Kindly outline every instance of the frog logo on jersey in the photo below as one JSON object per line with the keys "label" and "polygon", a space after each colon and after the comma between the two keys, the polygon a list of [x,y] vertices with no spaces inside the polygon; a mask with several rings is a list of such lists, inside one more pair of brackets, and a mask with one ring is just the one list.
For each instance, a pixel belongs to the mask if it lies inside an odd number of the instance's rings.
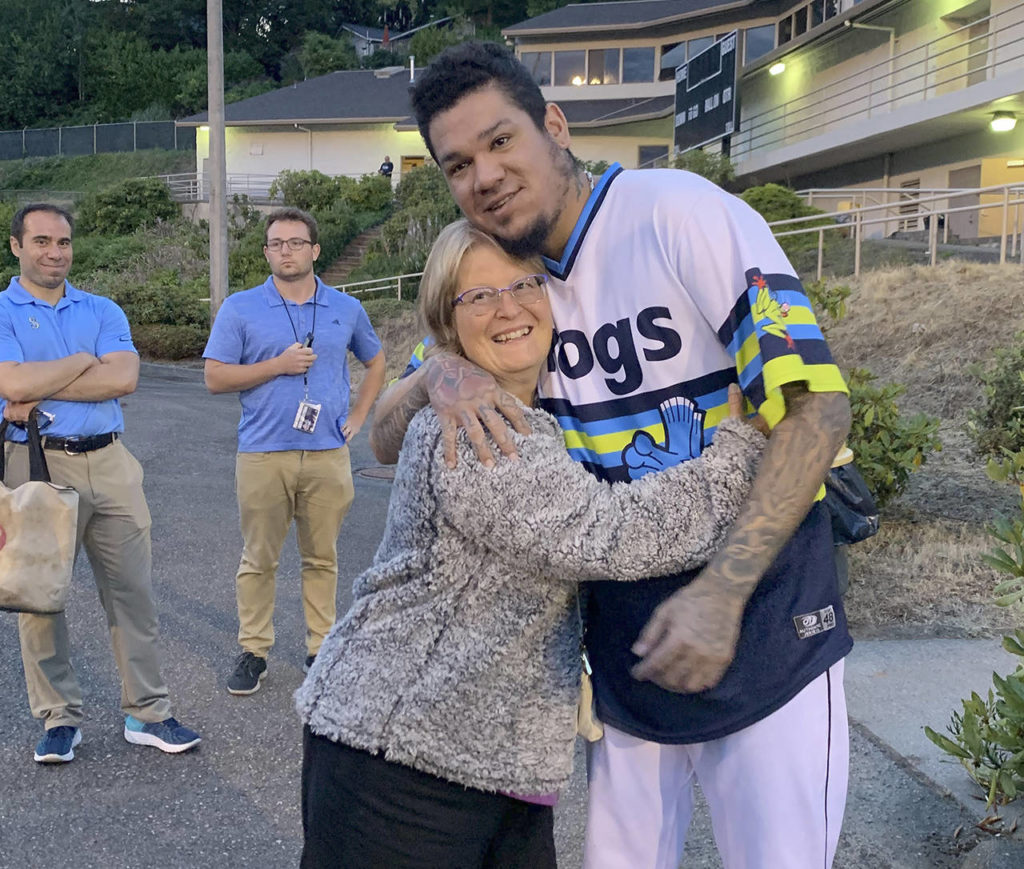
{"label": "frog logo on jersey", "polygon": [[663,470],[700,455],[704,445],[703,434],[705,413],[687,398],[679,397],[667,400],[658,406],[665,434],[664,444],[658,444],[649,433],[643,430],[635,432],[632,442],[622,451],[622,461],[627,468],[630,479],[636,480],[648,473]]}
{"label": "frog logo on jersey", "polygon": [[748,288],[756,293],[751,309],[754,322],[759,334],[765,334],[784,339],[790,351],[796,351],[796,346],[783,321],[789,316],[789,303],[780,303],[759,269],[752,269],[747,272]]}

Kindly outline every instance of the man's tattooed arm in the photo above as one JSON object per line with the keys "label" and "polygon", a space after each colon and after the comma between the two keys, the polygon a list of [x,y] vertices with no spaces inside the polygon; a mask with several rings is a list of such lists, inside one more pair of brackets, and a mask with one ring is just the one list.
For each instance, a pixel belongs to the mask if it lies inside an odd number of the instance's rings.
{"label": "man's tattooed arm", "polygon": [[702,691],[719,683],[734,655],[745,605],[765,571],[805,517],[850,427],[849,399],[841,393],[810,393],[801,385],[791,384],[783,389],[788,413],[772,432],[746,507],[737,519],[724,544],[700,575],[657,608],[632,649],[641,659],[632,672],[637,679],[654,681],[665,689],[687,693]]}
{"label": "man's tattooed arm", "polygon": [[450,468],[456,464],[456,434],[459,428],[465,428],[479,458],[486,467],[494,467],[494,457],[484,433],[484,425],[504,455],[515,457],[517,452],[506,421],[522,434],[530,434],[530,428],[520,407],[512,396],[500,388],[491,376],[462,357],[440,353],[428,358],[417,372],[393,385],[379,400],[369,440],[376,456],[383,464],[396,462],[409,423],[414,415],[429,402],[437,414],[442,426],[446,462]]}

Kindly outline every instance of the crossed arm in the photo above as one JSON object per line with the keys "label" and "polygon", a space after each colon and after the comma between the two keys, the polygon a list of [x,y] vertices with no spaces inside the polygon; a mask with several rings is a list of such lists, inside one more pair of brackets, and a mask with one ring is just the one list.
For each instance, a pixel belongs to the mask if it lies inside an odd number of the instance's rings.
{"label": "crossed arm", "polygon": [[139,371],[139,357],[133,351],[114,351],[98,358],[88,353],[82,352],[55,360],[36,362],[0,362],[0,396],[8,401],[3,412],[6,419],[23,423],[37,404],[44,399],[55,399],[69,401],[94,402],[117,398],[134,392],[137,386]]}

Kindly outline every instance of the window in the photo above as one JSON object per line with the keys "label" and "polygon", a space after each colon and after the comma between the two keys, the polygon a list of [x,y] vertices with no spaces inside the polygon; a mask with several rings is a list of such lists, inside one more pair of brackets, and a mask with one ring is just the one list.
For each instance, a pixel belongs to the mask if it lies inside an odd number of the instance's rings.
{"label": "window", "polygon": [[713,44],[714,38],[709,36],[688,40],[687,58],[691,59],[696,55],[703,51]]}
{"label": "window", "polygon": [[781,45],[788,42],[793,38],[792,27],[792,17],[787,17],[780,20],[778,27],[778,37],[777,44]]}
{"label": "window", "polygon": [[537,85],[542,86],[551,85],[551,52],[524,52],[521,56],[521,60],[532,76]]}
{"label": "window", "polygon": [[586,52],[582,50],[574,50],[572,51],[558,51],[554,53],[554,69],[553,84],[557,86],[572,85],[582,85],[586,83]]}
{"label": "window", "polygon": [[775,46],[775,26],[770,24],[746,29],[745,34],[745,53],[744,62],[748,64],[761,57],[773,50]]}
{"label": "window", "polygon": [[808,10],[806,6],[797,9],[794,14],[794,35],[799,36],[806,32],[808,20]]}
{"label": "window", "polygon": [[684,63],[686,59],[686,42],[664,44],[661,48],[661,53],[659,81],[670,81],[674,80],[675,68]]}
{"label": "window", "polygon": [[812,28],[822,23],[824,19],[825,0],[813,0],[809,8],[809,17],[810,15],[809,26]]}
{"label": "window", "polygon": [[590,85],[613,84],[619,84],[620,49],[615,49],[597,49],[588,51],[588,81]]}
{"label": "window", "polygon": [[627,48],[622,49],[622,83],[645,82],[652,82],[654,78],[654,60],[655,48],[651,47]]}
{"label": "window", "polygon": [[640,145],[638,148],[638,168],[663,168],[667,165],[668,159],[668,145]]}

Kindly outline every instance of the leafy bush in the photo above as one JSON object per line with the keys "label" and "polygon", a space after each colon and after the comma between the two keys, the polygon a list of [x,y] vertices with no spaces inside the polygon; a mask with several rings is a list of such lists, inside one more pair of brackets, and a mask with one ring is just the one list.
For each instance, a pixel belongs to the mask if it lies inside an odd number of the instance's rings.
{"label": "leafy bush", "polygon": [[324,75],[333,71],[359,69],[359,60],[350,37],[336,39],[320,32],[308,31],[303,39],[299,57],[303,72],[307,79]]}
{"label": "leafy bush", "polygon": [[[699,175],[726,189],[730,189],[735,179],[735,173],[733,165],[729,157],[721,153],[713,153],[698,149],[693,149],[680,154],[674,159],[672,164],[673,168],[689,171]],[[748,203],[758,210],[752,203]]]}
{"label": "leafy bush", "polygon": [[135,346],[143,357],[165,360],[177,360],[196,357],[202,354],[209,336],[209,328],[194,324],[176,325],[159,323],[161,324],[141,324],[133,327],[133,337]]}
{"label": "leafy bush", "polygon": [[460,213],[449,191],[443,175],[436,166],[418,168],[404,175],[395,192],[398,208],[383,225],[381,235],[369,248],[363,263],[350,277],[353,281],[422,271],[431,246],[442,228],[459,217]]}
{"label": "leafy bush", "polygon": [[1024,450],[1024,332],[1019,332],[1010,347],[996,349],[992,360],[986,365],[973,365],[968,370],[981,381],[984,405],[981,409],[973,409],[968,411],[968,429],[981,456],[1000,457],[1007,451],[1013,453]]}
{"label": "leafy bush", "polygon": [[[777,221],[823,214],[821,210],[808,205],[793,191],[781,185],[771,183],[749,188],[739,196],[760,214],[769,223]],[[781,237],[777,239],[780,245],[788,256],[817,247],[817,234],[808,232],[798,235]],[[834,225],[830,219],[822,218],[821,220],[805,221],[791,227],[781,227],[782,232],[791,229]],[[825,233],[826,244],[835,238],[829,233]]]}
{"label": "leafy bush", "polygon": [[394,196],[390,179],[376,174],[368,174],[361,177],[355,184],[343,192],[344,198],[355,212],[379,212],[388,210],[391,206]]}
{"label": "leafy bush", "polygon": [[71,277],[72,283],[94,272],[117,268],[129,262],[132,258],[143,254],[147,248],[147,239],[141,234],[129,235],[81,235],[74,238],[73,248],[74,252],[74,273]]}
{"label": "leafy bush", "polygon": [[810,302],[817,315],[818,322],[824,332],[827,326],[838,322],[846,316],[846,301],[853,291],[848,285],[832,284],[824,280],[804,282],[804,288]]}
{"label": "leafy bush", "polygon": [[325,211],[331,208],[339,196],[339,186],[337,180],[317,170],[282,170],[268,189],[272,198],[282,194],[285,205],[296,207],[309,212]]}
{"label": "leafy bush", "polygon": [[132,178],[108,188],[87,199],[83,204],[79,218],[81,230],[124,235],[159,221],[173,220],[180,216],[179,206],[172,200],[167,185],[157,178]]}
{"label": "leafy bush", "polygon": [[852,423],[847,442],[854,454],[858,467],[879,506],[884,507],[904,492],[911,473],[922,467],[931,452],[942,450],[938,436],[939,419],[920,414],[904,419],[901,415],[895,400],[906,390],[900,383],[880,387],[874,386],[875,376],[865,369],[853,369],[848,376],[852,414]]}
{"label": "leafy bush", "polygon": [[209,328],[209,304],[199,300],[209,296],[209,279],[201,277],[183,281],[176,269],[160,269],[152,273],[148,280],[141,284],[131,281],[118,281],[114,275],[97,278],[100,291],[120,305],[134,328],[144,324],[191,325]]}

